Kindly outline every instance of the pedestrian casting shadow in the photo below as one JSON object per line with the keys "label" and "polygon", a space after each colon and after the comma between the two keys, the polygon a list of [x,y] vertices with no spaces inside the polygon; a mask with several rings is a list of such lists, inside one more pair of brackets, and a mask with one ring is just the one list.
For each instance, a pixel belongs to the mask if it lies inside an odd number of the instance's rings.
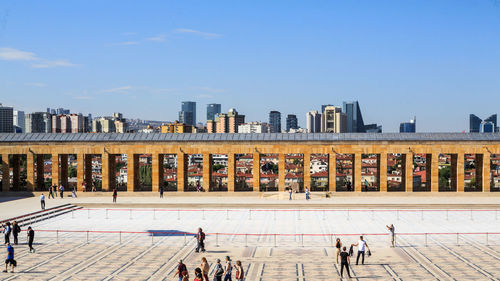
{"label": "pedestrian casting shadow", "polygon": [[194,236],[195,234],[178,230],[146,230],[147,233],[148,231],[149,236],[156,236],[163,237],[167,236],[171,237],[190,236]]}

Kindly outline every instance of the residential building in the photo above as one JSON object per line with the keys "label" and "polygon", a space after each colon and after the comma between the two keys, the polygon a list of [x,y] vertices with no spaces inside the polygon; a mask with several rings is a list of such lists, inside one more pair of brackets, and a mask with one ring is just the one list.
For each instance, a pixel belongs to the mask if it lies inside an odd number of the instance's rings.
{"label": "residential building", "polygon": [[244,124],[245,122],[245,115],[241,115],[232,107],[227,114],[220,113],[216,115],[214,120],[212,122],[211,120],[207,121],[207,133],[238,133],[239,125]]}
{"label": "residential building", "polygon": [[16,132],[24,133],[26,131],[25,126],[25,115],[24,111],[13,110],[13,125]]}
{"label": "residential building", "polygon": [[217,114],[221,113],[221,104],[212,103],[207,105],[207,122],[210,120],[214,120]]}
{"label": "residential building", "polygon": [[298,123],[297,116],[293,114],[288,114],[286,120],[286,131],[289,132],[290,132],[290,129],[298,129]]}
{"label": "residential building", "polygon": [[255,122],[252,122],[248,123],[242,124],[238,126],[238,133],[268,133],[269,131],[269,125],[266,123]]}
{"label": "residential building", "polygon": [[[124,118],[122,113],[118,113],[114,112],[113,116],[99,117],[92,119],[92,132],[101,133],[114,133],[112,132],[120,133],[124,133],[128,132],[128,121]],[[85,124],[85,119],[84,122]]]}
{"label": "residential building", "polygon": [[49,113],[53,115],[65,115],[70,114],[70,110],[69,109],[59,108],[55,109],[49,108],[47,108],[47,113]]}
{"label": "residential building", "polygon": [[343,113],[340,107],[332,106],[326,106],[324,111],[322,115],[321,131],[327,133],[342,133],[346,132],[347,124],[347,117],[345,113]]}
{"label": "residential building", "polygon": [[194,127],[194,126],[178,122],[178,121],[173,122],[175,123],[167,123],[163,125],[162,125],[160,129],[161,133],[191,133],[195,132]]}
{"label": "residential building", "polygon": [[281,133],[281,113],[278,111],[271,111],[269,114],[269,123],[271,128],[270,133]]}
{"label": "residential building", "polygon": [[416,118],[415,116],[413,120],[412,118],[409,122],[406,122],[400,123],[400,133],[415,133],[416,131]]}
{"label": "residential building", "polygon": [[317,133],[321,132],[321,116],[322,114],[317,111],[310,111],[306,114],[307,132],[310,133]]}
{"label": "residential building", "polygon": [[354,101],[352,102],[343,102],[342,112],[346,114],[347,116],[347,125],[346,132],[356,132],[361,133],[366,132],[364,123],[360,108],[358,101]]}
{"label": "residential building", "polygon": [[52,131],[52,114],[47,112],[33,112],[35,113],[27,114],[25,115],[25,119],[26,133],[51,133]]}
{"label": "residential building", "polygon": [[179,113],[179,122],[182,123],[193,126],[197,125],[196,124],[196,102],[189,101],[185,101],[181,103],[181,110]]}
{"label": "residential building", "polygon": [[324,104],[326,105],[322,105],[321,108],[321,113],[323,113],[326,107],[329,106],[335,106],[331,104]]}
{"label": "residential building", "polygon": [[13,121],[13,108],[11,107],[7,107],[0,104],[0,133],[10,133],[14,132]]}

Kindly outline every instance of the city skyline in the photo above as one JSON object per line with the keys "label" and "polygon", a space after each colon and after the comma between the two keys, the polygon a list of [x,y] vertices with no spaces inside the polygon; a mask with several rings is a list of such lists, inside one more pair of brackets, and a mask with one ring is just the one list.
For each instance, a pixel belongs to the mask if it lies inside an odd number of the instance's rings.
{"label": "city skyline", "polygon": [[500,82],[497,78],[500,71],[500,37],[498,33],[500,7],[495,1],[467,2],[445,1],[437,3],[401,3],[394,1],[382,3],[361,2],[309,3],[255,2],[251,4],[229,2],[189,4],[155,2],[150,5],[116,4],[89,1],[66,4],[62,2],[26,3],[3,1],[0,6],[0,102],[26,113],[42,111],[47,107],[58,106],[97,116],[108,116],[113,112],[121,112],[128,117],[152,120],[177,120],[180,101],[192,100],[198,102],[197,116],[205,116],[205,105],[212,103],[222,103],[222,113],[236,107],[250,121],[266,121],[270,110],[278,110],[284,115],[297,114],[300,127],[306,128],[306,112],[319,109],[323,103],[341,106],[343,101],[358,100],[362,107],[364,122],[382,124],[385,132],[397,132],[401,121],[419,115],[419,132],[467,132],[469,112],[487,116],[498,112]]}

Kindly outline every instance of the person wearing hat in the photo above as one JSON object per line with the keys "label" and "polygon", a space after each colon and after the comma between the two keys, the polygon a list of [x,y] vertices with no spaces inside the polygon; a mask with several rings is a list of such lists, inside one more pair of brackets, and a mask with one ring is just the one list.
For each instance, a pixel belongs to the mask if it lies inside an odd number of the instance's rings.
{"label": "person wearing hat", "polygon": [[176,271],[174,275],[179,277],[179,281],[183,281],[184,276],[187,276],[188,278],[188,274],[186,265],[184,264],[182,259],[180,259],[178,263],[177,271]]}
{"label": "person wearing hat", "polygon": [[224,281],[232,281],[232,269],[231,260],[229,256],[226,256],[226,264],[224,270]]}
{"label": "person wearing hat", "polygon": [[222,277],[224,274],[224,270],[220,262],[221,262],[220,259],[217,259],[216,262],[216,264],[214,268],[214,281],[222,281]]}

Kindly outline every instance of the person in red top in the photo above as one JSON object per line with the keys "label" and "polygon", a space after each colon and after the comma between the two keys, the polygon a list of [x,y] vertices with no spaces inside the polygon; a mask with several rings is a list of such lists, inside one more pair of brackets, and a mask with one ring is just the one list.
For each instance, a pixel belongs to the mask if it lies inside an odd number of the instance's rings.
{"label": "person in red top", "polygon": [[195,271],[195,276],[194,281],[203,281],[203,277],[202,272],[200,268],[196,268]]}
{"label": "person in red top", "polygon": [[184,264],[182,259],[180,259],[178,265],[177,270],[174,275],[179,277],[179,279],[177,280],[181,281],[188,280],[188,274],[186,265]]}
{"label": "person in red top", "polygon": [[237,281],[242,281],[244,278],[244,271],[240,260],[236,261],[236,267],[235,265],[236,272],[236,276],[235,276]]}

